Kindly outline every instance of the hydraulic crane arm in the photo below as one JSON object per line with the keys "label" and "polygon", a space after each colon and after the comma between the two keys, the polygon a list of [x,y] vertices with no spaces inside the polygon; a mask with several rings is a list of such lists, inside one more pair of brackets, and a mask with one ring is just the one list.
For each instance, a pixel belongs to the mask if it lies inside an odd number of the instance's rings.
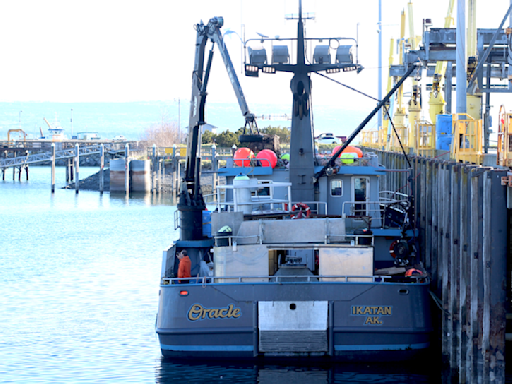
{"label": "hydraulic crane arm", "polygon": [[255,122],[255,116],[250,111],[248,106],[239,81],[223,39],[222,35],[219,28],[214,31],[210,37],[218,46],[231,83],[239,104],[242,114],[245,118],[246,122],[246,126],[251,125]]}
{"label": "hydraulic crane arm", "polygon": [[[222,57],[231,82],[247,125],[251,127],[254,123],[254,115],[250,112],[227,50],[224,44],[220,29],[223,25],[223,17],[213,17],[206,26],[201,22],[196,25],[197,36],[192,84],[192,94],[189,118],[189,126],[187,142],[187,152],[185,176],[181,186],[180,198],[177,207],[180,214],[181,240],[202,240],[202,234],[202,212],[205,208],[205,204],[200,187],[200,127],[205,124],[205,107],[207,94],[206,90],[209,78],[215,45],[217,45]],[[206,68],[204,68],[205,48],[208,40],[212,40],[212,46],[209,52]]]}
{"label": "hydraulic crane arm", "polygon": [[[204,111],[206,99],[206,89],[210,73],[211,63],[215,45],[218,47],[243,116],[245,119],[245,127],[253,128],[256,123],[254,114],[251,113],[247,103],[227,49],[224,42],[220,29],[223,25],[223,17],[213,17],[207,25],[201,23],[196,26],[197,35],[195,61],[193,74],[192,95],[189,122],[189,138],[187,148],[187,168],[185,177],[187,182],[192,182],[195,177],[196,169],[197,154],[199,149],[199,134],[200,126],[205,124],[204,117]],[[205,48],[208,40],[213,41],[205,71],[204,66]]]}
{"label": "hydraulic crane arm", "polygon": [[43,118],[43,119],[46,123],[51,130],[52,128],[52,127],[50,123],[48,122],[46,118]]}

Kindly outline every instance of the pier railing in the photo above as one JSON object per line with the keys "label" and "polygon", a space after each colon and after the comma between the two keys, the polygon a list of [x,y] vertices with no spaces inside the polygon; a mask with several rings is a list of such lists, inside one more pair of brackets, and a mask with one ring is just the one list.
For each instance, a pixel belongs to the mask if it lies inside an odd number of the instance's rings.
{"label": "pier railing", "polygon": [[[28,154],[25,156],[19,156],[11,158],[6,158],[0,159],[0,168],[18,167],[26,165],[44,162],[52,160],[52,151],[47,152],[42,152],[34,154]],[[61,159],[77,157],[76,147],[55,151],[55,159]],[[79,147],[79,156],[86,156],[100,153],[101,145],[92,145],[94,146]],[[113,146],[111,145],[105,145],[104,149],[109,152]]]}

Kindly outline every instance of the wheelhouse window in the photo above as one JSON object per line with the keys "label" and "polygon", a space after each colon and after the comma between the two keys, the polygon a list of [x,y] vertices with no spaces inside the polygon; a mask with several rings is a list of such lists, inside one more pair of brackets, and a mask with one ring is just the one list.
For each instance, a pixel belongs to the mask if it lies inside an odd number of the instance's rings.
{"label": "wheelhouse window", "polygon": [[343,194],[343,187],[342,180],[332,180],[331,183],[331,196],[342,196]]}

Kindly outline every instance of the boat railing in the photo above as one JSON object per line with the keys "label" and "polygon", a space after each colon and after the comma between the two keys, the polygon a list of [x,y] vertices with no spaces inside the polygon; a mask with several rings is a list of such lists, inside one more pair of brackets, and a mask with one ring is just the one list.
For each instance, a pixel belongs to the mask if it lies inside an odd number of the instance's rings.
{"label": "boat railing", "polygon": [[[296,204],[305,204],[309,207],[310,207],[311,212],[315,214],[327,214],[327,202],[323,201],[292,201],[292,206],[288,209],[291,211],[293,210],[293,206]],[[324,207],[321,210],[320,207]]]}
{"label": "boat railing", "polygon": [[[291,188],[292,184],[289,182],[275,182],[271,180],[257,180],[257,182],[252,182],[241,185],[227,184],[217,186],[217,208],[220,213],[223,205],[229,211],[239,211],[248,206],[250,206],[250,212],[254,206],[265,205],[269,205],[271,211],[276,209],[276,208],[284,212],[287,212],[286,206],[291,208]],[[287,198],[275,198],[275,188],[287,188]],[[260,195],[253,196],[251,192],[268,188],[268,195],[264,196]],[[233,201],[227,201],[227,190],[232,190],[233,194]],[[243,197],[243,190],[250,192],[251,194],[250,201]]]}
{"label": "boat railing", "polygon": [[[203,285],[210,284],[239,283],[275,283],[280,284],[315,283],[378,283],[382,284],[389,283],[396,283],[396,276],[383,275],[373,276],[343,275],[310,275],[306,276],[302,275],[278,276],[266,276],[263,275],[259,276],[203,276],[183,278],[170,278],[166,277],[162,278],[162,285],[170,285],[175,284],[185,288],[187,284],[199,284]],[[414,275],[412,276],[400,276],[400,278],[410,283],[429,283],[429,277],[422,275]],[[297,281],[299,279],[302,281]]]}
{"label": "boat railing", "polygon": [[358,218],[369,217],[376,218],[380,219],[384,208],[381,207],[382,201],[346,201],[342,203],[342,218]]}
{"label": "boat railing", "polygon": [[408,201],[409,197],[409,195],[395,191],[380,191],[379,194],[379,199],[383,202],[387,202],[387,201],[391,202],[404,201]]}
{"label": "boat railing", "polygon": [[[326,234],[324,243],[297,243],[282,245],[284,244],[279,245],[278,248],[287,249],[308,249],[315,248],[329,244],[345,244],[353,246],[375,246],[375,239],[373,235],[349,234],[342,234],[338,235],[334,234]],[[266,242],[263,233],[262,223],[259,223],[258,228],[258,235],[245,235],[241,236],[237,235],[218,235],[214,236],[215,246],[231,246],[236,247],[239,245],[270,244],[276,245],[270,242]],[[254,239],[253,243],[250,239]],[[369,240],[364,240],[366,238]]]}
{"label": "boat railing", "polygon": [[406,214],[407,206],[403,205],[408,202],[407,195],[400,194],[396,194],[397,199],[382,197],[377,201],[347,201],[342,204],[342,218],[362,219],[366,217],[373,218],[371,219],[377,223],[373,223],[375,227],[379,227],[381,223],[380,222],[388,206],[394,205],[396,209]]}

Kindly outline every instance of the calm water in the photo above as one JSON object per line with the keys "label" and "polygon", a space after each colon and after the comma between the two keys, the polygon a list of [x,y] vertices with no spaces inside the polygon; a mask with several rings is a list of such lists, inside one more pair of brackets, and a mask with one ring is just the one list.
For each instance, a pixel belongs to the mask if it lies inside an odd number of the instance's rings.
{"label": "calm water", "polygon": [[[0,185],[0,290],[0,382],[25,383],[121,382],[150,383],[190,382],[245,383],[249,382],[270,383],[417,383],[440,382],[440,375],[432,371],[432,366],[424,362],[418,366],[402,365],[333,365],[273,364],[257,365],[250,363],[226,364],[162,360],[154,328],[158,302],[158,286],[162,250],[178,237],[172,226],[175,208],[169,200],[147,197],[103,196],[96,192],[82,191],[77,196],[73,190],[57,190],[53,197],[50,192],[50,167],[31,167],[29,181],[12,181],[12,172]],[[61,186],[65,183],[64,167],[57,171],[57,184]],[[97,170],[81,166],[81,178]]]}

